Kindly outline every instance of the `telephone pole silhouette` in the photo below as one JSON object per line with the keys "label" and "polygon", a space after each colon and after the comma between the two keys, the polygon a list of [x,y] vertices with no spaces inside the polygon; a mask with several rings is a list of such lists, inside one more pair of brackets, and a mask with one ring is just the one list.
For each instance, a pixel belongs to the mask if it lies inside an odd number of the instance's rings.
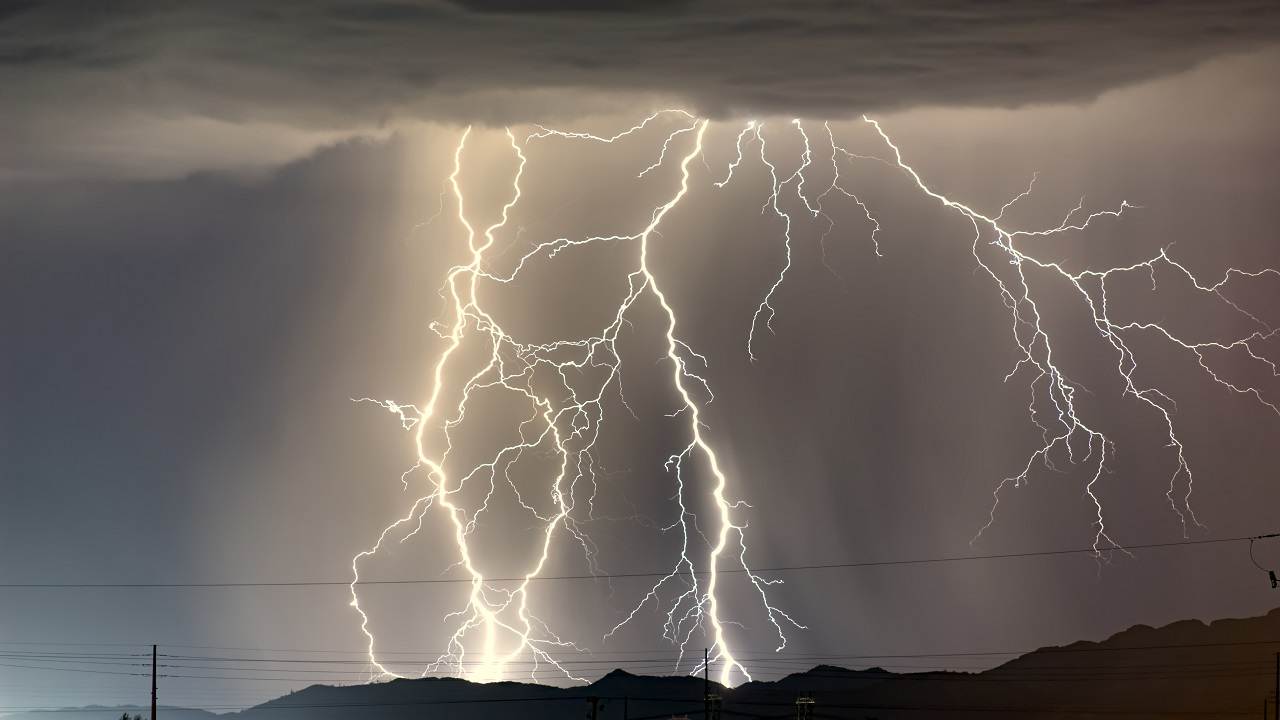
{"label": "telephone pole silhouette", "polygon": [[151,684],[151,720],[156,720],[157,716],[157,646],[153,644]]}
{"label": "telephone pole silhouette", "polygon": [[710,720],[712,716],[711,711],[711,697],[709,677],[709,648],[704,648],[704,718]]}
{"label": "telephone pole silhouette", "polygon": [[709,648],[704,648],[704,718],[707,720],[720,720],[720,695],[712,693],[709,677]]}
{"label": "telephone pole silhouette", "polygon": [[796,705],[796,720],[813,720],[813,711],[816,701],[812,696],[812,692],[807,692],[802,695],[797,696],[795,703]]}

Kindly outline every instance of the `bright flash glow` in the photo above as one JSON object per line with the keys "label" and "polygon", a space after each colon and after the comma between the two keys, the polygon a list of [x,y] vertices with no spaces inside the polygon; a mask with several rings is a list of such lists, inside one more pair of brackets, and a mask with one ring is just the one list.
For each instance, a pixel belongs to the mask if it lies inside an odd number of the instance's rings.
{"label": "bright flash glow", "polygon": [[[580,649],[535,615],[531,597],[558,541],[576,543],[593,574],[599,570],[596,546],[582,528],[593,517],[598,467],[593,451],[605,427],[605,402],[616,398],[630,411],[622,390],[622,364],[617,342],[639,302],[653,302],[663,323],[660,357],[678,401],[670,416],[681,420],[685,439],[664,464],[673,477],[677,519],[661,531],[678,533],[681,549],[668,568],[604,637],[605,642],[651,607],[664,618],[660,634],[678,649],[677,671],[701,672],[701,657],[685,653],[705,638],[719,682],[730,684],[752,677],[734,647],[721,576],[728,566],[745,576],[781,650],[788,645],[786,631],[805,627],[771,602],[768,587],[782,581],[763,578],[750,569],[743,501],[733,499],[733,480],[706,434],[705,409],[713,397],[706,373],[708,362],[679,331],[679,317],[650,258],[651,243],[665,219],[695,191],[690,167],[702,155],[710,121],[681,110],[664,110],[610,136],[537,127],[521,141],[509,130],[505,133],[516,164],[508,199],[495,222],[478,231],[460,181],[471,128],[459,138],[447,184],[468,249],[468,261],[450,268],[445,278],[446,319],[432,326],[446,345],[431,369],[429,397],[420,405],[358,397],[393,414],[413,437],[417,461],[400,477],[406,488],[423,475],[427,485],[371,547],[352,558],[351,604],[359,614],[375,676],[397,676],[378,657],[375,636],[358,594],[361,563],[391,542],[415,537],[431,514],[451,535],[457,563],[470,584],[465,605],[444,618],[454,625],[445,650],[422,674],[451,673],[479,681],[508,680],[512,665],[531,666],[530,678],[544,665],[579,681],[557,658]],[[841,164],[874,160],[907,177],[915,191],[964,217],[973,228],[971,253],[1009,311],[1018,360],[1005,379],[1028,377],[1028,411],[1043,440],[1016,473],[996,485],[989,520],[978,530],[978,537],[994,522],[1002,490],[1025,483],[1037,464],[1053,470],[1063,460],[1089,468],[1084,490],[1097,512],[1092,545],[1098,556],[1123,547],[1110,536],[1098,490],[1114,445],[1076,406],[1079,387],[1058,366],[1055,340],[1043,321],[1028,267],[1044,271],[1066,283],[1089,313],[1095,328],[1114,351],[1125,392],[1153,411],[1175,456],[1167,496],[1184,529],[1199,523],[1191,506],[1193,479],[1184,446],[1175,431],[1171,396],[1140,381],[1130,337],[1147,333],[1193,355],[1208,377],[1233,392],[1248,395],[1279,415],[1280,409],[1257,388],[1228,380],[1212,368],[1212,353],[1240,352],[1280,377],[1280,369],[1260,348],[1277,333],[1223,292],[1234,277],[1280,276],[1274,269],[1248,273],[1231,267],[1219,283],[1205,284],[1164,250],[1147,260],[1124,267],[1078,270],[1028,254],[1019,241],[1076,232],[1137,207],[1124,201],[1114,209],[1083,213],[1083,200],[1053,228],[1015,231],[1001,225],[1006,211],[1032,193],[1036,179],[991,217],[931,189],[876,120],[863,118],[893,159],[855,153],[840,144],[828,123],[818,149],[829,145],[830,183],[818,193],[807,175],[815,165],[813,144],[801,118],[790,121],[804,148],[789,176],[777,169],[788,162],[768,153],[764,123],[750,121],[736,133],[734,160],[706,184],[723,189],[747,160],[746,147],[754,141],[770,187],[760,210],[780,221],[784,261],[754,311],[746,336],[746,354],[754,361],[761,341],[759,327],[772,331],[780,292],[792,267],[794,224],[820,218],[822,250],[836,225],[823,207],[836,193],[852,200],[866,219],[874,255],[881,256],[880,221],[841,175]],[[673,153],[680,153],[678,182],[641,228],[618,234],[543,240],[512,261],[491,252],[520,199],[528,144],[554,140],[614,145],[669,117],[680,123],[666,135],[638,177],[652,183]],[[635,247],[626,286],[606,325],[589,335],[534,344],[503,328],[482,302],[482,284],[514,284],[529,266],[554,260],[560,253],[596,243],[620,243]],[[1158,266],[1170,269],[1258,326],[1250,335],[1228,342],[1187,340],[1157,323],[1113,320],[1107,297],[1107,281],[1129,273],[1149,273],[1154,284]],[[474,548],[473,533],[498,493],[512,497],[538,530],[532,558],[516,580],[494,580]],[[477,397],[493,393],[518,401],[528,412],[512,431],[517,439],[469,468],[452,458],[455,439]],[[521,488],[510,473],[523,458],[547,455],[555,458],[542,496]],[[709,474],[710,527],[697,513],[686,473],[693,462]],[[460,492],[479,483],[483,499],[474,510],[461,501]],[[470,370],[462,356],[478,352],[481,362]]]}

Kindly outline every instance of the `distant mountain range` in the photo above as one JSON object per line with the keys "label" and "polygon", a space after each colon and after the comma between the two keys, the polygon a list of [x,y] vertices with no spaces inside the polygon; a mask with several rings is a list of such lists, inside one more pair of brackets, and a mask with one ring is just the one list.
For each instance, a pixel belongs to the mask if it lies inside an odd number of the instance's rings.
{"label": "distant mountain range", "polygon": [[[869,719],[976,718],[1259,718],[1265,696],[1274,692],[1280,643],[1280,608],[1262,617],[1203,622],[1186,620],[1161,627],[1136,626],[1102,641],[1043,648],[986,671],[897,673],[878,668],[853,670],[826,664],[770,682],[750,682],[729,690],[712,683],[713,693],[720,696],[722,718],[797,718],[797,698],[812,697],[811,717]],[[704,685],[700,678],[638,676],[617,669],[589,685],[567,688],[512,682],[481,684],[450,678],[407,679],[360,686],[314,686],[236,713],[217,715],[201,710],[161,707],[159,720],[477,720],[495,718],[554,720],[591,718],[592,698],[596,698],[599,720],[640,720],[685,716],[697,720],[704,715]],[[147,707],[77,708],[72,720],[117,720],[123,712],[149,714]],[[64,713],[32,712],[6,716],[5,720],[65,720]],[[946,663],[946,658],[931,657],[921,661]]]}

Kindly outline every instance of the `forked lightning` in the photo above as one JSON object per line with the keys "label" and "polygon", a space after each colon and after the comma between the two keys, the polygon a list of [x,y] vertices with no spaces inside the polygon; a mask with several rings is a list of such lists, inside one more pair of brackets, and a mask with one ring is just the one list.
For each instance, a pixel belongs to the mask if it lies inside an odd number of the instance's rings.
{"label": "forked lightning", "polygon": [[[599,466],[593,451],[605,427],[605,404],[616,399],[624,406],[618,338],[639,302],[652,302],[659,311],[663,341],[659,352],[678,402],[670,414],[681,421],[685,440],[664,463],[674,480],[675,521],[661,530],[678,532],[681,548],[668,569],[603,638],[639,621],[642,608],[657,609],[663,619],[660,634],[678,649],[677,671],[700,672],[702,655],[684,653],[705,639],[720,682],[731,685],[752,676],[735,651],[731,631],[741,622],[727,615],[720,573],[729,565],[744,574],[780,651],[787,643],[787,631],[805,627],[770,600],[769,587],[781,580],[763,578],[750,570],[743,503],[706,433],[705,408],[712,396],[706,360],[679,331],[678,315],[651,260],[651,242],[670,213],[703,185],[693,183],[693,162],[701,158],[710,122],[682,110],[665,110],[610,136],[537,127],[521,140],[509,129],[506,134],[516,166],[507,200],[496,222],[478,231],[460,181],[471,128],[458,140],[448,184],[469,255],[445,276],[446,319],[432,326],[446,345],[432,366],[430,394],[421,405],[361,398],[394,414],[415,440],[416,462],[401,478],[406,488],[425,477],[425,488],[371,546],[352,558],[351,604],[360,616],[371,666],[377,676],[400,676],[383,661],[358,593],[361,563],[391,543],[413,538],[432,517],[447,529],[469,588],[465,604],[444,619],[454,624],[444,652],[420,674],[455,674],[479,681],[498,681],[546,666],[580,681],[560,658],[580,650],[534,614],[533,591],[558,542],[575,542],[592,573],[600,569],[596,546],[581,525],[593,516]],[[723,189],[751,157],[746,148],[754,142],[770,185],[761,209],[781,224],[782,260],[773,282],[764,290],[745,333],[747,356],[760,353],[760,328],[771,331],[778,314],[778,295],[792,269],[793,231],[799,217],[822,223],[822,252],[835,225],[826,208],[841,196],[851,199],[865,218],[874,255],[880,255],[881,223],[840,172],[844,164],[873,160],[905,176],[914,190],[962,216],[972,227],[971,253],[1010,314],[1010,329],[1020,357],[1005,379],[1028,377],[1030,417],[1044,440],[994,491],[990,516],[977,536],[994,523],[1002,490],[1025,483],[1037,465],[1052,469],[1063,461],[1088,467],[1084,491],[1096,510],[1092,544],[1099,557],[1121,547],[1108,530],[1098,489],[1115,446],[1077,406],[1079,387],[1058,365],[1055,340],[1041,316],[1042,298],[1026,271],[1046,272],[1062,281],[1088,312],[1096,330],[1112,350],[1125,393],[1149,409],[1167,437],[1172,466],[1166,498],[1185,528],[1200,525],[1190,503],[1194,481],[1185,447],[1175,430],[1173,398],[1142,381],[1131,339],[1148,334],[1193,357],[1210,379],[1232,392],[1246,394],[1280,416],[1280,410],[1260,388],[1227,379],[1212,366],[1214,353],[1241,353],[1275,377],[1280,371],[1262,347],[1278,332],[1226,295],[1233,278],[1280,276],[1276,270],[1246,271],[1230,268],[1219,282],[1206,284],[1164,250],[1141,262],[1102,270],[1075,270],[1031,254],[1020,241],[1078,231],[1136,207],[1124,201],[1113,209],[1085,213],[1079,204],[1055,227],[1020,231],[1003,226],[1005,211],[1031,193],[1035,180],[994,214],[986,214],[932,189],[876,120],[862,118],[889,156],[853,153],[840,144],[829,123],[818,147],[830,163],[830,184],[814,188],[807,175],[820,161],[801,119],[781,129],[796,134],[804,147],[795,171],[784,176],[768,149],[764,123],[750,122],[736,134],[733,160],[705,184]],[[679,151],[678,181],[641,227],[615,234],[541,241],[500,271],[491,251],[521,198],[528,143],[557,141],[613,145],[674,117],[678,125],[663,137],[650,164],[636,172],[646,182]],[[534,343],[503,327],[482,302],[481,285],[516,283],[526,268],[584,245],[623,242],[634,249],[625,289],[605,326],[589,336]],[[1108,282],[1122,275],[1147,272],[1153,281],[1162,267],[1254,324],[1252,332],[1231,342],[1186,338],[1157,323],[1115,319],[1108,301]],[[493,581],[472,537],[499,493],[517,502],[538,529],[533,556],[517,580]],[[516,439],[478,464],[456,468],[450,452],[476,397],[497,392],[522,403],[528,414],[510,430]],[[556,460],[537,496],[515,481],[511,469],[523,460],[548,454]],[[708,474],[710,517],[699,517],[687,473],[694,462]],[[459,494],[478,483],[482,501],[468,508]],[[478,352],[483,361],[472,369],[460,358]]]}

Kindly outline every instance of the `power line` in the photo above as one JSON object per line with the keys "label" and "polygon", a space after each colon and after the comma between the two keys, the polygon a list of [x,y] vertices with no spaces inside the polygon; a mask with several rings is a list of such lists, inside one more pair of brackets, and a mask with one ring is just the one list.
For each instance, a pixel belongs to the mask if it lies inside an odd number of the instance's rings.
{"label": "power line", "polygon": [[[876,710],[900,710],[942,712],[980,712],[999,713],[1006,712],[1026,714],[1037,713],[1047,713],[1081,715],[1160,716],[1196,716],[1249,715],[1255,714],[1256,710],[1192,710],[1109,708],[1105,707],[1089,708],[1075,708],[1050,705],[1036,706],[975,706],[835,704],[823,702],[821,707],[829,709]],[[741,704],[747,707],[794,707],[793,703],[748,701]]]}
{"label": "power line", "polygon": [[[488,698],[383,702],[311,703],[264,705],[254,706],[254,710],[281,710],[383,707],[454,705],[518,703],[531,702],[581,702],[589,699],[588,696],[549,696],[539,697]],[[110,708],[65,708],[61,709],[49,709],[48,712],[101,712],[113,710]],[[692,704],[701,703],[684,698],[651,698],[656,702],[668,702]],[[27,707],[0,707],[0,712],[36,711],[43,708]],[[227,707],[205,708],[217,710],[239,710],[241,707]],[[599,696],[599,700],[622,700],[622,696],[614,697]]]}
{"label": "power line", "polygon": [[[774,660],[779,659],[810,660],[835,660],[958,657],[972,657],[1006,655],[1026,655],[1034,652],[1045,653],[1071,653],[1149,650],[1270,645],[1280,645],[1280,638],[1272,639],[1194,643],[1175,643],[1123,646],[1053,647],[1000,651],[947,651],[927,653],[868,654],[787,654],[779,653],[756,657],[743,656],[743,660]],[[161,655],[172,659],[195,659],[201,656],[185,656]],[[272,661],[269,659],[244,659],[248,661]],[[221,658],[239,661],[243,658]],[[565,652],[572,657],[577,655]],[[301,662],[312,662],[305,660],[297,660]]]}
{"label": "power line", "polygon": [[[916,565],[1088,554],[1101,555],[1121,548],[1088,548],[1066,549],[873,561],[858,561],[765,567],[746,570],[740,567],[719,569],[720,574],[773,573]],[[89,583],[0,583],[0,589],[179,589],[349,587],[353,583],[349,580],[295,580],[289,581],[164,582],[126,583],[117,582]],[[568,581],[665,577],[673,574],[670,570],[641,572],[551,575],[528,578],[523,576],[488,578],[485,582]],[[1124,550],[1165,549],[1249,541],[1266,538],[1280,537],[1280,532],[1263,535],[1125,545]],[[456,584],[474,582],[469,578],[406,578],[359,580],[354,584],[363,586]],[[673,573],[676,577],[710,575],[710,570]]]}
{"label": "power line", "polygon": [[[1001,670],[982,681],[1031,682],[1046,679],[1079,681],[1113,679],[1168,679],[1250,677],[1269,673],[1231,672],[1232,668],[1257,669],[1260,663],[1245,661],[1221,661],[1208,663],[1166,663],[1130,664],[1095,667],[1033,665],[1028,667]],[[165,664],[164,668],[218,672],[246,670],[264,674],[248,677],[237,675],[207,675],[188,673],[166,673],[164,677],[224,680],[255,680],[277,682],[314,682],[317,678],[265,676],[274,673],[312,673],[326,675],[320,680],[345,681],[337,675],[357,675],[367,678],[369,673],[339,669],[315,670],[281,667],[234,667],[199,665]],[[46,664],[36,665],[0,663],[0,667],[7,667],[54,672],[78,672],[112,675],[141,676],[147,673],[110,671],[59,666],[69,664],[90,664],[136,667],[142,664],[123,661],[79,660],[62,654],[55,658],[0,655],[0,659],[22,660]],[[1280,641],[1241,641],[1226,643],[1188,643],[1144,646],[1044,649],[1041,653],[1151,650],[1268,645],[1278,645]],[[671,670],[677,658],[673,657],[664,662],[662,658],[618,658],[563,660],[561,664],[589,664],[594,666],[583,670],[598,670],[608,667],[626,666],[639,671]],[[863,675],[861,679],[956,681],[980,678],[981,672],[965,672],[943,667],[904,666],[920,672],[870,677]],[[825,656],[775,658],[741,658],[771,671],[805,670],[794,663],[819,660],[850,659],[858,656]],[[193,656],[186,659],[204,662],[251,662],[255,659]],[[806,675],[858,679],[857,675],[809,670]],[[349,665],[355,661],[297,660],[301,663],[321,663],[336,662]],[[559,673],[544,670],[545,677],[559,677]],[[263,660],[283,664],[283,660]],[[528,674],[531,678],[535,673],[531,668]]]}
{"label": "power line", "polygon": [[[1065,672],[1039,668],[1016,671],[1006,671],[990,676],[973,672],[960,672],[943,669],[909,673],[894,673],[877,676],[860,675],[854,671],[846,673],[817,670],[811,670],[798,673],[808,677],[847,679],[851,681],[867,681],[1019,683],[1058,682],[1091,682],[1117,680],[1135,681],[1220,679],[1254,677],[1272,677],[1269,670],[1256,667],[1254,671],[1232,672],[1227,669],[1199,670],[1190,665],[1185,668],[1189,672],[1178,672],[1176,668],[1162,672],[1151,670],[1127,670],[1113,671],[1109,668],[1064,668]],[[297,677],[254,675],[210,675],[187,673],[162,673],[159,677],[170,678],[224,680],[247,680],[277,682],[317,682],[352,683],[352,678],[320,677]],[[85,672],[97,674],[146,677],[147,673],[111,672],[70,668],[4,664],[0,666],[58,672]],[[550,669],[538,671],[516,672],[517,676],[531,678],[562,678],[562,674]],[[645,668],[631,668],[657,672],[671,669],[670,665],[663,664]],[[190,669],[222,670],[222,668],[191,668]],[[226,668],[226,670],[244,670],[247,668]],[[367,678],[369,673],[357,673]],[[270,673],[272,668],[260,671]],[[290,670],[295,673],[307,671]]]}
{"label": "power line", "polygon": [[105,671],[86,669],[34,666],[4,663],[0,663],[0,667],[16,668],[23,669],[36,669],[52,671],[74,672],[94,674],[125,676],[149,676],[149,673],[124,672],[112,671]]}
{"label": "power line", "polygon": [[[350,660],[271,658],[266,659],[201,656],[177,656],[161,654],[161,658],[180,661],[161,663],[159,667],[218,670],[240,670],[368,675],[368,670],[346,670],[342,666],[368,667],[368,660]],[[48,656],[40,654],[0,652],[0,660],[77,665],[102,665],[120,667],[145,667],[147,663],[133,662],[129,659],[104,660],[100,655],[77,656],[62,654]],[[556,661],[562,665],[609,667],[645,667],[670,668],[679,660],[678,656],[661,657],[573,657]],[[1171,669],[1197,667],[1271,667],[1268,661],[1220,660],[1211,662],[1147,663],[1110,664],[1101,669]],[[757,666],[778,669],[803,669],[811,667],[813,662],[848,659],[856,656],[810,656],[756,657],[745,655],[741,658]],[[878,666],[925,672],[939,670],[958,672],[986,670],[980,667],[958,668],[953,665],[888,664]],[[1037,663],[1026,670],[1080,670],[1080,665],[1046,665]],[[279,665],[339,665],[317,670],[293,667],[263,667],[262,664]],[[518,660],[508,664],[514,667],[533,666],[541,667],[548,663]],[[221,665],[228,662],[259,663],[257,667],[238,667]],[[430,663],[433,659],[401,661],[409,663]],[[479,664],[479,661],[460,661],[462,665]],[[205,663],[198,665],[189,665],[184,662]]]}
{"label": "power line", "polygon": [[[1251,715],[1254,711],[1227,709],[1213,710],[1137,709],[1105,707],[1063,707],[1051,705],[1033,706],[983,706],[836,704],[823,702],[822,708],[833,709],[878,710],[904,710],[944,712],[1005,712],[1024,713],[1051,712],[1063,714],[1141,716],[1162,715],[1185,716]],[[308,703],[289,703],[258,705],[253,710],[286,710],[432,706],[449,705],[501,704],[540,702],[580,702],[595,698],[604,701],[620,701],[623,697],[565,695],[561,696],[432,700],[386,702]],[[647,697],[639,698],[631,697],[631,701],[687,704],[691,706],[700,705],[700,701],[686,698]],[[745,700],[738,707],[794,707],[793,703]],[[111,709],[99,708],[60,708],[46,711],[63,713],[104,712]],[[45,710],[37,707],[0,707],[0,712],[15,712]],[[238,710],[243,708],[231,706],[205,707],[209,710]]]}
{"label": "power line", "polygon": [[[1250,640],[1113,646],[1094,644],[1082,647],[1048,647],[1008,650],[952,650],[929,652],[864,654],[814,653],[770,653],[756,656],[743,655],[742,659],[750,661],[777,662],[902,659],[1009,656],[1027,655],[1032,653],[1047,654],[1066,654],[1225,647],[1238,647],[1280,645],[1280,638]],[[264,663],[343,664],[367,664],[367,656],[359,659],[254,658],[239,656],[183,655],[162,653],[159,657],[171,660],[215,661]],[[645,662],[677,659],[678,655],[661,655],[657,657],[635,659],[585,656],[577,652],[563,651],[555,654],[569,657],[559,662],[576,663]],[[123,661],[141,659],[144,655],[134,654],[121,655],[50,653],[53,658],[79,657],[93,659],[105,658]],[[610,655],[623,655],[671,653],[670,647],[656,650],[627,650],[611,651]],[[24,651],[0,651],[0,658],[33,658],[40,653]],[[422,655],[427,663],[442,651],[431,650],[407,651]],[[278,650],[271,648],[237,648],[243,650],[273,652]],[[364,653],[368,650],[324,651]],[[414,662],[413,657],[400,662]]]}
{"label": "power line", "polygon": [[[1257,671],[1258,663],[1243,661],[1222,661],[1214,663],[1156,663],[1085,667],[1036,665],[998,670],[996,676],[944,667],[900,666],[910,671],[871,677],[809,669],[800,663],[828,664],[836,662],[894,659],[984,659],[1035,652],[1039,655],[1185,650],[1191,648],[1232,648],[1280,645],[1280,639],[1221,642],[1043,648],[1036,651],[958,651],[869,655],[845,654],[775,654],[759,657],[742,656],[742,660],[781,674],[807,670],[806,675],[871,680],[946,682],[1066,682],[1196,680],[1260,677],[1271,674]],[[264,683],[316,683],[352,684],[351,674],[368,678],[368,673],[340,669],[365,662],[358,660],[322,658],[262,658],[165,654],[165,678]],[[139,654],[24,650],[0,652],[0,667],[37,671],[83,673],[99,675],[139,677],[148,673],[131,670],[141,666]],[[678,656],[656,657],[634,657],[635,652],[651,654],[656,651],[618,651],[631,657],[571,657],[557,661],[587,672],[622,666],[641,672],[673,672]],[[277,665],[338,665],[339,669],[311,670]],[[220,663],[255,664],[259,667],[228,667]],[[560,677],[559,673],[543,670],[543,678]],[[529,668],[525,675],[536,680],[536,668]],[[251,675],[228,675],[223,673],[251,671]],[[312,674],[308,677],[294,677],[287,674]],[[179,664],[192,661],[202,665]],[[412,657],[400,662],[412,663]]]}

